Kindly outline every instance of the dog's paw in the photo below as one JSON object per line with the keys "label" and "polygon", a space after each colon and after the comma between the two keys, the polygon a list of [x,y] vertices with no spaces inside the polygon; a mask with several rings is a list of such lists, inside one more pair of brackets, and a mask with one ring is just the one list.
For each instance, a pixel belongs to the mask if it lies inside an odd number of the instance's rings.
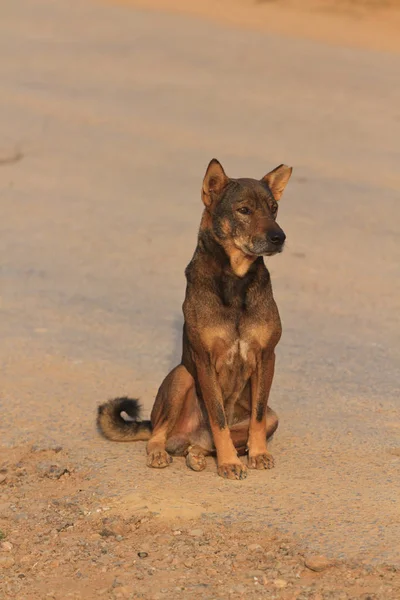
{"label": "dog's paw", "polygon": [[248,462],[249,468],[254,469],[270,469],[274,467],[274,461],[273,457],[270,453],[266,452],[266,453],[259,454],[254,456],[249,456]]}
{"label": "dog's paw", "polygon": [[247,476],[247,468],[244,464],[240,463],[241,464],[225,464],[219,465],[217,471],[219,476],[227,479],[236,480],[244,480]]}
{"label": "dog's paw", "polygon": [[155,451],[149,453],[147,459],[147,466],[154,468],[158,468],[159,469],[167,467],[172,461],[172,457],[165,451]]}
{"label": "dog's paw", "polygon": [[192,453],[190,450],[186,456],[186,463],[189,468],[195,471],[201,471],[205,469],[206,467],[206,460],[204,454],[200,453]]}

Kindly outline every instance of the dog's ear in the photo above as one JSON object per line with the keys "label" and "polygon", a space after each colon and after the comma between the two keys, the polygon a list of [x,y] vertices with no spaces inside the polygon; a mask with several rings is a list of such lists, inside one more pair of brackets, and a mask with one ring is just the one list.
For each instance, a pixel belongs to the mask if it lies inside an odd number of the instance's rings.
{"label": "dog's ear", "polygon": [[292,167],[289,167],[283,164],[281,164],[262,178],[261,181],[267,184],[273,195],[276,201],[279,201],[288,182],[292,173]]}
{"label": "dog's ear", "polygon": [[229,181],[229,179],[226,175],[222,166],[217,159],[213,158],[210,162],[203,180],[202,191],[202,200],[206,207],[210,206],[214,198],[221,193]]}

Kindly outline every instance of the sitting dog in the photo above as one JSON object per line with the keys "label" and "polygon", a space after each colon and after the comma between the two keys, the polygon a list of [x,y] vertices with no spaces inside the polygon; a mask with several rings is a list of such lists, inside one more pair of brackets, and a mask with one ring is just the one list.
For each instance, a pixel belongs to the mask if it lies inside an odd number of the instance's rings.
{"label": "sitting dog", "polygon": [[276,221],[279,201],[292,172],[290,167],[281,165],[259,180],[247,178],[233,179],[228,177],[220,163],[214,158],[207,168],[202,187],[203,211],[195,254],[186,269],[187,287],[184,305],[183,349],[181,363],[169,373],[161,384],[152,410],[150,422],[140,420],[140,406],[137,400],[125,398],[111,400],[98,407],[98,426],[103,435],[114,441],[147,440],[148,467],[165,468],[173,461],[171,455],[186,456],[187,466],[196,471],[204,470],[206,463],[205,456],[216,453],[218,474],[227,479],[244,479],[247,475],[247,467],[238,456],[248,451],[248,467],[253,469],[268,469],[274,466],[273,458],[267,448],[267,440],[278,427],[277,414],[267,405],[275,367],[275,348],[281,336],[281,322],[272,291],[270,276],[262,257],[282,252],[286,236]]}

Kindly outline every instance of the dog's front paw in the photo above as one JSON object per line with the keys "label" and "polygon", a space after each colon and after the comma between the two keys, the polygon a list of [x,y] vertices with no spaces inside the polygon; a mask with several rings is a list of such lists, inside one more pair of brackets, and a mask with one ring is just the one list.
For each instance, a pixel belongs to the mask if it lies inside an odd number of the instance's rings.
{"label": "dog's front paw", "polygon": [[249,468],[254,469],[270,469],[274,467],[274,461],[273,457],[270,453],[267,452],[253,456],[249,456],[248,462]]}
{"label": "dog's front paw", "polygon": [[227,479],[236,480],[244,480],[247,476],[247,468],[244,464],[240,463],[241,464],[223,464],[219,465],[217,471],[219,476]]}
{"label": "dog's front paw", "polygon": [[154,468],[158,468],[159,469],[167,467],[172,461],[172,457],[165,451],[155,451],[149,453],[147,459],[147,466]]}
{"label": "dog's front paw", "polygon": [[205,469],[206,467],[206,460],[204,454],[200,453],[193,453],[190,450],[186,456],[186,463],[188,467],[195,471],[201,471]]}

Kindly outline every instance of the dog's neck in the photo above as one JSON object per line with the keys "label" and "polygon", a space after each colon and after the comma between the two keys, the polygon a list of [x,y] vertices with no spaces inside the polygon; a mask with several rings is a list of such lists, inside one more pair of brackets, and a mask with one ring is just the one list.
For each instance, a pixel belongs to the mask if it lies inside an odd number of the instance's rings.
{"label": "dog's neck", "polygon": [[231,240],[218,240],[213,232],[212,227],[211,217],[207,210],[205,210],[202,217],[198,239],[198,248],[213,257],[220,267],[227,272],[231,271],[236,276],[242,278],[247,274],[258,257],[253,255],[248,255],[234,245]]}

